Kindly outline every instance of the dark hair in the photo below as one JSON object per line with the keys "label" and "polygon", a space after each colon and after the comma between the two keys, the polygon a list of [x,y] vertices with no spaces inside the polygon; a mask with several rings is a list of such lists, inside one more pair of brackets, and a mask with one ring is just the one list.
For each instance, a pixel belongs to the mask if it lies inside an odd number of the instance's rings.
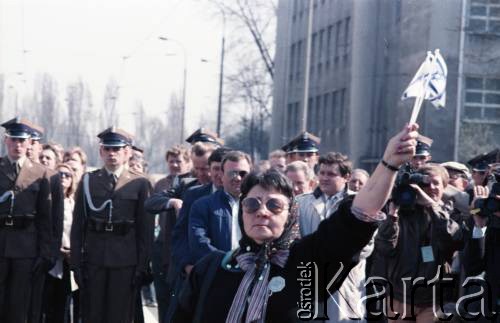
{"label": "dark hair", "polygon": [[246,160],[251,167],[252,164],[251,159],[249,155],[241,151],[235,150],[226,153],[223,157],[221,167],[223,171],[224,169],[224,165],[228,160],[233,162],[237,162],[241,160]]}
{"label": "dark hair", "polygon": [[318,163],[318,165],[323,165],[321,164],[330,165],[334,165],[334,164],[338,165],[339,170],[342,176],[345,176],[352,173],[352,163],[348,158],[347,156],[337,152],[330,152],[325,155],[320,156]]}
{"label": "dark hair", "polygon": [[221,147],[213,151],[208,160],[208,164],[210,165],[214,162],[218,162],[218,163],[222,162],[223,159],[225,155],[226,154],[231,151],[229,148]]}
{"label": "dark hair", "polygon": [[49,150],[53,152],[55,156],[55,160],[56,164],[59,164],[61,162],[60,155],[58,149],[54,143],[48,143],[42,145],[42,150]]}
{"label": "dark hair", "polygon": [[242,201],[248,194],[252,188],[258,185],[267,190],[273,189],[284,195],[292,201],[293,195],[293,187],[289,179],[285,175],[274,169],[271,169],[261,174],[253,173],[249,174],[243,181],[241,185],[241,196],[240,201]]}
{"label": "dark hair", "polygon": [[[298,224],[298,216],[297,207],[293,199],[293,187],[289,179],[282,173],[274,169],[272,169],[260,174],[252,173],[247,176],[243,181],[241,185],[241,193],[238,220],[242,236],[239,243],[240,249],[239,253],[251,251],[258,253],[256,264],[262,263],[263,257],[269,257],[269,254],[280,249],[289,249],[290,245],[296,240],[300,238],[300,234]],[[243,207],[240,205],[254,186],[260,186],[267,190],[273,189],[284,195],[290,199],[290,210],[284,228],[282,235],[277,239],[264,244],[264,246],[259,245],[248,236],[244,229],[243,216]]]}

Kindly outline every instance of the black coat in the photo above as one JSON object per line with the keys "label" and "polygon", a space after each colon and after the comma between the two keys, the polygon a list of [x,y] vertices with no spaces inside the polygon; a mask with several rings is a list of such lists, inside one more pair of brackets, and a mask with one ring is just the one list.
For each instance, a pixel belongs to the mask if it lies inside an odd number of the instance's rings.
{"label": "black coat", "polygon": [[[322,301],[327,297],[326,286],[342,267],[341,274],[330,289],[331,294],[339,288],[343,280],[350,270],[356,263],[355,256],[370,240],[377,227],[375,223],[369,223],[363,222],[354,217],[350,211],[351,203],[347,201],[341,205],[336,213],[321,223],[317,231],[295,242],[290,249],[290,254],[284,269],[272,264],[269,278],[280,276],[285,279],[286,285],[284,289],[271,295],[268,300],[265,322],[288,322],[299,321],[298,313],[304,320],[313,310],[315,300],[310,296],[318,292],[318,302]],[[225,261],[224,266],[217,266],[212,281],[208,281],[206,296],[200,294],[210,271],[214,257],[218,257],[220,253],[215,252],[208,255],[195,265],[180,295],[179,304],[174,315],[173,322],[194,322],[198,317],[203,322],[224,322],[244,274],[242,271],[227,269]],[[318,271],[318,289],[310,277],[314,277],[313,269],[316,264]],[[233,258],[228,264],[233,268],[236,263]]]}

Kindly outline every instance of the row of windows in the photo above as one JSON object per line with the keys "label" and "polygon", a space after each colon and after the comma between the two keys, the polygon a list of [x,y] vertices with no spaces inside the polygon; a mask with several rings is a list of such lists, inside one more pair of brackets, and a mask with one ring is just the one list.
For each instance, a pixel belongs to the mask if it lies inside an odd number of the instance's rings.
{"label": "row of windows", "polygon": [[[301,18],[305,15],[309,8],[308,3],[309,5],[309,0],[294,0],[293,5],[293,18],[294,22],[297,18],[297,15],[300,19]],[[318,4],[319,0],[313,0],[313,8],[315,11],[318,7]],[[325,4],[326,0],[321,0],[321,5]]]}
{"label": "row of windows", "polygon": [[[308,105],[307,126],[307,130],[312,133],[319,136],[325,135],[327,130],[342,129],[346,127],[348,120],[346,98],[346,88],[309,98]],[[302,116],[302,102],[296,102],[288,104],[287,132],[286,134],[289,138],[295,135],[300,131]]]}
{"label": "row of windows", "polygon": [[471,77],[467,77],[465,81],[465,92],[464,119],[467,121],[477,122],[500,123],[500,79]]}
{"label": "row of windows", "polygon": [[468,30],[472,32],[485,33],[489,33],[500,34],[500,0],[471,0],[469,10],[469,21]]}
{"label": "row of windows", "polygon": [[[350,17],[347,17],[312,34],[311,45],[310,76],[312,76],[316,73],[317,77],[320,78],[324,69],[329,70],[332,62],[336,67],[342,58],[344,64],[348,61],[349,57],[351,43],[350,36]],[[291,45],[290,51],[289,70],[289,81],[292,82],[294,78],[299,83],[302,79],[303,73],[305,66],[306,40],[299,40]]]}

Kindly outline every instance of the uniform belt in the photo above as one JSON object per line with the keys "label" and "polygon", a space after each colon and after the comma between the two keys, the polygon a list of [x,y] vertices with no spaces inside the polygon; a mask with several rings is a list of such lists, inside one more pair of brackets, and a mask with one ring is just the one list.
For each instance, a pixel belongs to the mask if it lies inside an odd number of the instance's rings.
{"label": "uniform belt", "polygon": [[127,234],[134,225],[134,221],[120,221],[108,222],[103,220],[90,218],[88,224],[89,230],[96,232],[108,232],[122,235]]}
{"label": "uniform belt", "polygon": [[34,222],[35,215],[29,214],[27,215],[0,215],[0,227],[22,228],[24,228],[28,226],[32,223]]}

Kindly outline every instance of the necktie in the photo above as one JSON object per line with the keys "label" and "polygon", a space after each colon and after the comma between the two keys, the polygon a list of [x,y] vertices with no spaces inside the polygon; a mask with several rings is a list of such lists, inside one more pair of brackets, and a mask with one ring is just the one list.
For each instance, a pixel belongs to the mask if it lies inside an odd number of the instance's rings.
{"label": "necktie", "polygon": [[336,201],[336,195],[335,195],[328,197],[326,202],[325,205],[325,218],[329,216]]}
{"label": "necktie", "polygon": [[114,189],[116,185],[117,181],[116,175],[112,173],[113,174],[108,175],[110,176],[110,180],[112,188]]}
{"label": "necktie", "polygon": [[16,177],[17,177],[17,176],[19,173],[19,169],[18,169],[19,167],[17,162],[13,162],[12,164],[12,168]]}

